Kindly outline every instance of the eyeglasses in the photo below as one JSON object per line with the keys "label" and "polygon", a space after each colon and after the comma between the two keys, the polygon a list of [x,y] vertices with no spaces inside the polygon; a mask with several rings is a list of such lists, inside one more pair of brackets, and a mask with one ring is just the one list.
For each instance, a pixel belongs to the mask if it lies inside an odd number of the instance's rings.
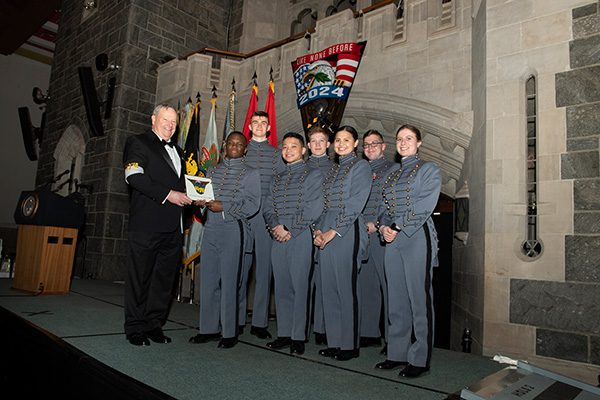
{"label": "eyeglasses", "polygon": [[374,142],[370,143],[365,143],[363,144],[363,148],[368,148],[378,146],[383,144],[383,142]]}

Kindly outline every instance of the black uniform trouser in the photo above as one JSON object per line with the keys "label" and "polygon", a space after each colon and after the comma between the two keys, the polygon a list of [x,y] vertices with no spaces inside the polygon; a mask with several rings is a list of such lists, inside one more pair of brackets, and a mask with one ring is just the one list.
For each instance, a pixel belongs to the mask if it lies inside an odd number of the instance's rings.
{"label": "black uniform trouser", "polygon": [[166,233],[130,232],[128,236],[129,244],[126,262],[127,269],[125,287],[125,333],[130,334],[134,332],[147,331],[165,324],[168,313],[171,291],[180,260],[182,249],[182,234],[179,227],[174,232]]}

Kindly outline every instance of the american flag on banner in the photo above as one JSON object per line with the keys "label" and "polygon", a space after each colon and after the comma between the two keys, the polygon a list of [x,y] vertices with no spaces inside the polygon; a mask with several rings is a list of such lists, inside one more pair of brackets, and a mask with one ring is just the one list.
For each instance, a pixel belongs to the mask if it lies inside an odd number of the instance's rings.
{"label": "american flag on banner", "polygon": [[338,56],[336,71],[336,80],[344,80],[344,86],[350,87],[354,80],[358,67],[362,55],[358,55],[347,53],[343,53]]}
{"label": "american flag on banner", "polygon": [[309,86],[309,82],[303,82],[303,78],[305,74],[309,69],[310,65],[308,64],[304,64],[298,68],[294,73],[294,77],[295,81],[296,89],[298,93],[302,92]]}

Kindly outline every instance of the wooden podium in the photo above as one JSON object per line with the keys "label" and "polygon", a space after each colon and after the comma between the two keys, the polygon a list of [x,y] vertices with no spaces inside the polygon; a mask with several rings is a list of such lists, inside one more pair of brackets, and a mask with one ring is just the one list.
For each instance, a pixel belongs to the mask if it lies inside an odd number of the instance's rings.
{"label": "wooden podium", "polygon": [[69,293],[71,275],[72,271],[79,228],[83,225],[84,215],[83,206],[49,191],[31,191],[22,193],[15,214],[15,220],[18,225],[17,247],[16,260],[12,290],[31,294],[50,295],[60,295]]}
{"label": "wooden podium", "polygon": [[78,229],[47,226],[19,225],[18,230],[16,261],[17,261],[12,289],[16,291],[32,294],[51,295],[69,294],[70,282],[78,231]]}

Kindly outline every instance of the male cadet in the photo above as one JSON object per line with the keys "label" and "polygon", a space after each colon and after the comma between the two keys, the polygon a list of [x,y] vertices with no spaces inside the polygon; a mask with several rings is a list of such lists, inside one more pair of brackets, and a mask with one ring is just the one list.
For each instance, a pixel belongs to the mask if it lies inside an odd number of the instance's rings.
{"label": "male cadet", "polygon": [[364,154],[369,161],[371,168],[373,180],[370,195],[363,212],[369,235],[370,247],[370,253],[368,259],[363,262],[359,275],[361,298],[361,330],[360,347],[381,346],[380,318],[383,301],[384,321],[384,338],[387,338],[387,291],[384,273],[384,248],[377,233],[376,225],[378,218],[378,210],[382,200],[382,187],[389,174],[397,169],[400,165],[386,159],[384,155],[385,145],[382,134],[375,130],[369,130],[363,136],[363,144]]}
{"label": "male cadet", "polygon": [[274,240],[271,255],[275,285],[275,302],[277,314],[277,340],[267,343],[267,347],[278,349],[290,347],[290,354],[303,354],[310,324],[310,303],[313,250],[311,224],[320,214],[323,208],[321,189],[323,180],[321,172],[317,169],[311,169],[302,158],[306,150],[303,137],[297,133],[291,132],[284,136],[282,144],[282,156],[287,164],[286,170],[272,177],[267,195],[264,199],[264,218]]}
{"label": "male cadet", "polygon": [[[272,271],[271,258],[271,250],[272,240],[266,227],[262,209],[250,219],[251,235],[248,245],[251,253],[254,244],[255,272],[255,285],[252,324],[250,333],[262,339],[268,339],[272,337],[268,330],[268,320]],[[272,176],[286,168],[281,157],[281,150],[269,144],[267,139],[270,129],[268,113],[261,111],[256,111],[251,115],[250,129],[253,136],[248,144],[245,159],[246,165],[258,169],[260,176],[261,198],[265,197]],[[245,321],[246,305],[246,291],[248,274],[252,264],[253,257],[247,253],[245,260],[245,264],[240,297],[240,324],[243,325]]]}
{"label": "male cadet", "polygon": [[175,109],[167,104],[160,104],[155,108],[151,117],[152,129],[143,134],[130,136],[126,142],[123,153],[123,160],[125,167],[125,179],[131,189],[131,197],[129,217],[128,251],[126,262],[127,273],[125,288],[125,320],[124,327],[127,339],[132,344],[138,346],[150,345],[150,340],[159,343],[168,343],[172,340],[163,334],[162,328],[167,318],[172,285],[180,260],[182,244],[182,207],[191,204],[192,200],[185,194],[184,169],[181,150],[171,138],[175,132],[177,124],[177,114]]}
{"label": "male cadet", "polygon": [[238,341],[238,292],[243,268],[244,242],[248,232],[248,218],[257,213],[260,206],[260,177],[258,171],[244,163],[242,157],[246,151],[246,137],[239,132],[232,132],[226,140],[225,155],[222,162],[209,168],[207,172],[207,178],[211,178],[215,200],[197,200],[194,204],[209,210],[201,247],[200,282],[200,316],[199,333],[190,339],[191,343],[203,343],[221,338],[218,348],[232,348]]}
{"label": "male cadet", "polygon": [[[311,168],[316,168],[321,171],[323,178],[327,175],[333,166],[333,162],[326,153],[330,145],[329,133],[325,128],[315,125],[307,131],[308,144],[307,145],[310,150],[311,154],[306,164]],[[326,341],[320,280],[320,273],[318,263],[314,263],[313,281],[311,284],[314,294],[314,305],[312,306],[313,314],[313,330],[315,333],[315,340],[317,345],[325,345]]]}

